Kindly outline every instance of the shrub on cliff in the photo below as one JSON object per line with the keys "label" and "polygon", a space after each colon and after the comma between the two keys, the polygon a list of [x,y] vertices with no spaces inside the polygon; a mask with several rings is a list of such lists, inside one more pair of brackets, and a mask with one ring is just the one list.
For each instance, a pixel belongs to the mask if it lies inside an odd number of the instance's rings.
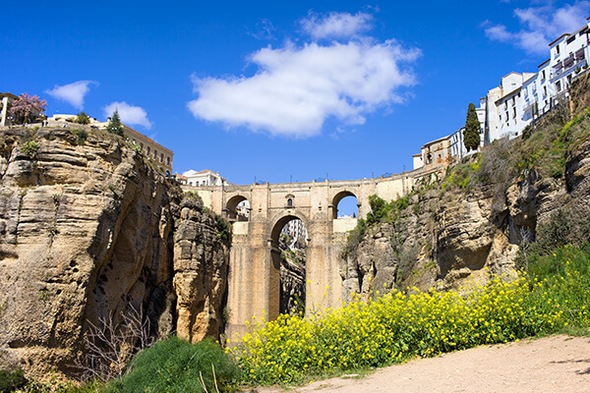
{"label": "shrub on cliff", "polygon": [[86,113],[82,111],[83,112],[78,113],[74,121],[79,124],[83,124],[86,125],[90,123],[90,118]]}
{"label": "shrub on cliff", "polygon": [[0,370],[0,393],[6,393],[13,392],[25,386],[27,382],[22,369],[17,369],[12,371],[6,370]]}

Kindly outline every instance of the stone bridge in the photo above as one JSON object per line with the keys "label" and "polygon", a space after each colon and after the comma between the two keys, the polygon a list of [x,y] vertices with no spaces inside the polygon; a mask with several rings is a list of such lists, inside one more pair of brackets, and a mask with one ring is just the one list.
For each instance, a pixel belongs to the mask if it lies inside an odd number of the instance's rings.
{"label": "stone bridge", "polygon": [[369,196],[375,194],[388,201],[395,199],[408,193],[412,188],[417,178],[424,176],[419,170],[389,177],[347,181],[332,181],[299,183],[185,187],[186,190],[196,190],[206,206],[232,221],[232,245],[230,255],[230,265],[228,295],[228,305],[229,317],[227,329],[228,337],[244,333],[246,329],[245,321],[251,321],[253,317],[271,320],[278,316],[280,304],[280,253],[278,246],[280,233],[284,225],[294,219],[301,219],[308,231],[308,243],[306,263],[306,312],[341,306],[343,290],[341,273],[344,263],[340,257],[348,232],[356,226],[357,218],[338,218],[338,204],[344,197],[353,196],[357,199],[358,217],[364,218],[370,209]]}

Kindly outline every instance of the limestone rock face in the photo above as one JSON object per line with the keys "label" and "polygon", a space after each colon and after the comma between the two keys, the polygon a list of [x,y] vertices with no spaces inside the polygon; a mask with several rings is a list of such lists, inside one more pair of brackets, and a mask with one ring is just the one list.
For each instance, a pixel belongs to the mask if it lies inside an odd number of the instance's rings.
{"label": "limestone rock face", "polygon": [[[116,324],[132,307],[142,312],[143,318],[149,320],[151,337],[164,336],[176,328],[176,293],[173,284],[176,267],[174,256],[174,229],[181,226],[180,213],[181,190],[152,167],[146,159],[122,139],[96,130],[88,130],[88,137],[82,141],[68,129],[42,129],[36,132],[25,129],[6,129],[0,137],[0,362],[0,366],[19,364],[29,375],[41,376],[53,369],[71,375],[79,371],[72,367],[90,323],[98,326],[100,319],[112,318]],[[194,285],[200,285],[208,279],[197,278]],[[212,222],[202,221],[201,226],[209,228]],[[211,334],[216,332],[214,326],[206,331]],[[183,208],[185,217],[192,214]]]}
{"label": "limestone rock face", "polygon": [[452,191],[425,187],[425,191],[417,192],[411,196],[409,205],[393,223],[385,223],[370,227],[354,251],[346,256],[346,263],[342,270],[344,285],[344,299],[349,300],[352,292],[367,297],[378,291],[415,286],[423,290],[434,286],[442,289],[459,288],[487,281],[491,274],[514,275],[515,264],[522,242],[535,240],[539,226],[551,221],[555,213],[562,209],[568,209],[585,222],[590,215],[590,142],[586,142],[570,153],[567,159],[565,180],[541,178],[534,172],[529,172],[501,190],[494,186],[469,192],[458,189]]}
{"label": "limestone rock face", "polygon": [[175,292],[177,296],[177,334],[193,342],[199,341],[208,336],[218,336],[223,324],[224,318],[222,314],[227,294],[227,277],[229,262],[229,239],[224,239],[216,228],[216,220],[213,216],[202,213],[202,204],[186,198],[181,205],[181,209],[174,240],[174,277],[173,281]]}

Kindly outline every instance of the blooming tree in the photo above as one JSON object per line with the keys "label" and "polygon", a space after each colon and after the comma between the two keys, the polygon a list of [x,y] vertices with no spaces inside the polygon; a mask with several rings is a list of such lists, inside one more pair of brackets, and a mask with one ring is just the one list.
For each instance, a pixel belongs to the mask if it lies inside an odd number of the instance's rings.
{"label": "blooming tree", "polygon": [[13,123],[20,124],[24,124],[34,120],[45,111],[47,104],[46,100],[41,100],[40,97],[35,95],[31,96],[26,93],[22,93],[18,98],[13,101],[8,111],[12,117]]}

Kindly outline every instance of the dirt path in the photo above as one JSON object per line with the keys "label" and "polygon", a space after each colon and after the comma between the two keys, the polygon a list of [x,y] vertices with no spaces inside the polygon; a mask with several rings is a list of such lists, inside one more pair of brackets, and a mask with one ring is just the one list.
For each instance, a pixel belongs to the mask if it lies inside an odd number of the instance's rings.
{"label": "dirt path", "polygon": [[[480,347],[427,359],[419,359],[403,364],[381,369],[363,379],[347,378],[337,378],[315,382],[304,387],[288,390],[290,392],[319,392],[360,393],[364,392],[445,393],[471,392],[484,393],[498,393],[502,392],[519,393],[590,393],[590,337],[580,337],[554,336],[536,340],[529,340],[508,344]],[[287,391],[279,388],[258,388],[257,393],[278,393]]]}

